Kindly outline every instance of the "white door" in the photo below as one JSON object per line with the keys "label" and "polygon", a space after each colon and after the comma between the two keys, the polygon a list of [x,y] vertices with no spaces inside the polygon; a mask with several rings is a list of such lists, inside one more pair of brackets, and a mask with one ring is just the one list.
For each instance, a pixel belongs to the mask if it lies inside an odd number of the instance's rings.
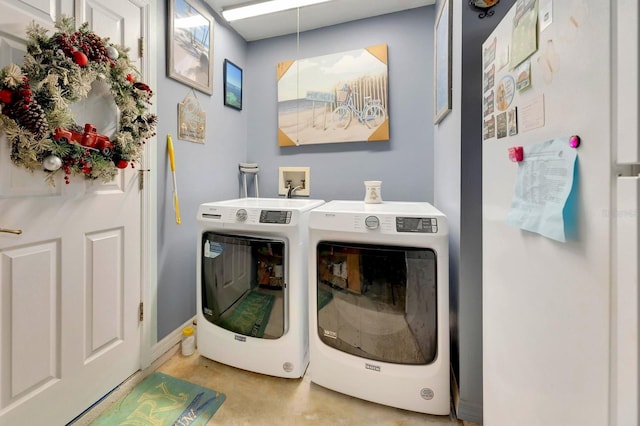
{"label": "white door", "polygon": [[219,262],[221,262],[215,271],[216,277],[215,288],[216,298],[215,302],[222,313],[234,303],[251,287],[249,271],[251,258],[251,245],[229,243],[226,250],[222,251]]}
{"label": "white door", "polygon": [[[10,161],[8,144],[3,134],[0,139],[0,229],[22,231],[21,235],[0,231],[0,425],[35,424],[62,425],[71,420],[140,368],[140,331],[138,309],[141,298],[141,198],[136,171],[127,167],[109,184],[87,181],[75,175],[68,186],[59,178],[53,188],[44,181],[44,172],[30,173],[16,167]],[[0,0],[0,20],[47,22],[62,12],[76,13],[78,24],[86,20],[98,35],[130,47],[130,56],[134,58],[143,20],[143,2],[132,0],[64,1],[34,0],[22,1]],[[22,61],[24,29],[0,26],[0,65]],[[50,7],[63,9],[46,10]]]}

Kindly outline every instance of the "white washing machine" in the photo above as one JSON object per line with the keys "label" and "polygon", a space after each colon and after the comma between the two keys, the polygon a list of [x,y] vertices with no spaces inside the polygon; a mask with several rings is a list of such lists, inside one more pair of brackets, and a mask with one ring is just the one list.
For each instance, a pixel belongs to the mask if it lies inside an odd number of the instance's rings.
{"label": "white washing machine", "polygon": [[448,288],[449,284],[448,224],[445,216],[428,203],[386,202],[379,204],[366,204],[360,201],[331,201],[313,210],[309,219],[309,313],[310,377],[312,382],[327,388],[359,398],[403,409],[446,416],[450,411],[449,306]]}
{"label": "white washing machine", "polygon": [[308,365],[308,274],[307,265],[308,223],[309,211],[325,202],[321,200],[296,199],[242,198],[233,200],[205,203],[199,207],[197,215],[198,230],[197,265],[197,341],[199,353],[207,358],[239,368],[273,376],[296,378],[303,376]]}

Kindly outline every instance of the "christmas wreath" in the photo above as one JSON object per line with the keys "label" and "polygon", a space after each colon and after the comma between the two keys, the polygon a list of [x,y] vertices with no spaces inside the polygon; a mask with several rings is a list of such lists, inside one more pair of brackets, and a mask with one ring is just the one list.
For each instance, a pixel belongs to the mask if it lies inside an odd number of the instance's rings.
{"label": "christmas wreath", "polygon": [[[22,66],[12,64],[0,70],[0,128],[4,131],[11,146],[11,159],[14,164],[32,171],[44,169],[47,173],[47,181],[53,185],[56,173],[63,172],[67,185],[71,175],[83,175],[87,178],[107,182],[114,178],[119,169],[135,165],[143,153],[143,144],[156,133],[157,115],[147,112],[153,94],[149,86],[136,80],[139,73],[132,65],[125,48],[111,44],[88,29],[87,22],[74,30],[74,18],[64,17],[55,23],[56,32],[50,37],[46,28],[34,23],[27,28],[27,51]],[[105,82],[119,112],[115,134],[108,136],[100,134],[92,123],[76,123],[70,105],[86,99],[94,84],[100,81]]]}

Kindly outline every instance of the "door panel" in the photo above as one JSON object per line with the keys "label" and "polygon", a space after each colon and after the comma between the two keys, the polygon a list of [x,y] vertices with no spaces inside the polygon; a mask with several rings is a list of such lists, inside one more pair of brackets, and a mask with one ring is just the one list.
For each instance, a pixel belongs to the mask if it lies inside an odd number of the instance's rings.
{"label": "door panel", "polygon": [[[42,196],[61,195],[62,185],[62,175],[60,174],[55,180],[55,186],[48,185],[40,174],[35,174],[23,169],[7,165],[7,167],[0,167],[0,198],[19,197],[29,196],[33,197],[38,196]],[[10,155],[10,147],[8,142],[4,133],[0,133],[0,156],[3,166],[5,160],[8,160]]]}
{"label": "door panel", "polygon": [[[79,0],[76,5],[76,22],[88,22],[91,29],[102,37],[108,38],[111,43],[127,47],[129,51],[129,58],[134,67],[140,70],[138,53],[138,40],[141,36],[141,25],[142,15],[140,7],[133,3],[143,4],[147,2],[132,0],[112,0],[100,2]],[[103,193],[107,191],[126,191],[125,185],[137,184],[137,177],[135,169],[127,168],[120,172],[118,177],[109,183],[93,182],[86,182],[88,192]],[[85,122],[100,122],[101,112],[97,112],[98,117],[93,118],[85,112],[83,116]],[[82,110],[81,105],[78,109]]]}
{"label": "door panel", "polygon": [[[140,368],[140,325],[138,321],[138,308],[141,298],[141,198],[136,170],[129,168],[120,171],[112,182],[89,181],[74,175],[68,185],[59,178],[52,187],[44,179],[44,172],[37,170],[33,173],[15,167],[9,158],[10,148],[4,135],[0,137],[0,228],[21,229],[21,235],[0,233],[0,424],[66,424]],[[62,10],[83,11],[97,34],[129,48],[131,52],[137,52],[137,36],[140,32],[143,2],[122,0],[78,2],[75,9],[73,0],[52,1],[35,0],[36,9],[47,3]],[[24,27],[12,34],[0,31],[0,67],[12,62],[21,64],[23,54],[16,54],[25,44],[15,37],[25,37]],[[16,8],[4,7],[6,0],[0,0],[0,21]],[[35,10],[32,20],[43,15]]]}
{"label": "door panel", "polygon": [[57,267],[60,250],[58,240],[4,250],[0,252],[0,275],[3,285],[0,295],[0,312],[2,312],[2,349],[0,354],[2,372],[9,372],[10,380],[3,381],[0,395],[2,395],[1,405],[6,406],[19,400],[50,385],[60,377],[59,365],[60,319],[57,301],[60,296],[59,276]]}
{"label": "door panel", "polygon": [[40,22],[48,28],[53,28],[53,23],[57,17],[62,15],[73,16],[73,0],[0,0],[0,28],[8,34],[14,34],[18,35],[23,34],[26,27],[32,20]]}
{"label": "door panel", "polygon": [[121,296],[124,292],[122,276],[122,266],[125,262],[123,250],[123,229],[119,229],[89,234],[86,237],[86,266],[87,276],[86,280],[87,308],[87,323],[91,324],[91,328],[87,328],[88,357],[94,356],[100,351],[123,340],[124,336],[124,309]]}
{"label": "door panel", "polygon": [[[114,0],[99,2],[83,0],[77,1],[76,14],[78,22],[89,22],[89,27],[98,34],[103,37],[109,37],[111,43],[129,47],[129,58],[136,68],[141,70],[138,54],[138,40],[141,36],[142,32],[140,26],[142,18],[141,10],[141,6],[137,6],[148,2],[148,0]],[[133,22],[136,18],[137,22]]]}
{"label": "door panel", "polygon": [[[55,187],[45,183],[41,175],[37,175],[21,168],[13,167],[0,167],[0,197],[23,196],[47,196],[60,194],[61,188],[62,176],[58,176]],[[22,40],[15,39],[15,34],[5,33],[6,28],[0,28],[0,66],[4,66],[11,63],[21,64],[26,50],[26,43]],[[8,159],[10,154],[10,148],[4,133],[0,133],[0,158],[4,159]],[[19,30],[19,33],[24,33],[25,26]],[[2,10],[3,4],[0,0],[0,10]],[[0,164],[4,166],[4,162]]]}

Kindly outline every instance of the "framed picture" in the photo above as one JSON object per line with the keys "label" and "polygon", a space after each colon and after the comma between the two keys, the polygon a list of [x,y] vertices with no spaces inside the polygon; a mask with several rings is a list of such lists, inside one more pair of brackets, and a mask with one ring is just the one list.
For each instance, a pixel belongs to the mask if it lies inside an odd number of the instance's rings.
{"label": "framed picture", "polygon": [[452,20],[451,5],[451,0],[445,0],[442,4],[437,16],[435,25],[434,44],[434,72],[435,76],[434,81],[434,123],[439,123],[451,109],[451,24]]}
{"label": "framed picture", "polygon": [[234,108],[238,110],[242,110],[242,69],[225,58],[224,63],[224,105]]}
{"label": "framed picture", "polygon": [[[307,58],[278,62],[276,70],[278,85],[278,145],[294,147],[303,145],[332,143],[389,141],[390,129],[388,85],[389,77],[387,43],[372,46]],[[341,64],[350,64],[346,68]]]}
{"label": "framed picture", "polygon": [[167,45],[167,75],[172,78],[209,95],[213,93],[213,69],[212,65],[213,53],[213,40],[214,18],[194,0],[168,0]]}
{"label": "framed picture", "polygon": [[202,108],[197,98],[194,90],[190,90],[190,93],[184,98],[182,102],[178,104],[178,138],[184,140],[204,144],[206,136],[206,113]]}

